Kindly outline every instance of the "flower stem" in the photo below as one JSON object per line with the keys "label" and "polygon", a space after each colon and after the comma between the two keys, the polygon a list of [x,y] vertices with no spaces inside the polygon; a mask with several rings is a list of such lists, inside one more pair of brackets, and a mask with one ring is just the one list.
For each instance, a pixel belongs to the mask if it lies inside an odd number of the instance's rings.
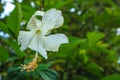
{"label": "flower stem", "polygon": [[36,52],[34,60],[35,58],[37,61],[38,56],[38,52]]}
{"label": "flower stem", "polygon": [[44,0],[41,0],[41,11],[45,10],[44,9]]}

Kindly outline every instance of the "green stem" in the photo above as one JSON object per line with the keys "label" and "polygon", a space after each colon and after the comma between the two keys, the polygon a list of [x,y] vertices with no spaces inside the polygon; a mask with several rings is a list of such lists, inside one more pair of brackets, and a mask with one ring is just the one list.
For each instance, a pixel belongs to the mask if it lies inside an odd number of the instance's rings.
{"label": "green stem", "polygon": [[41,11],[45,10],[44,9],[44,0],[41,0]]}
{"label": "green stem", "polygon": [[38,56],[38,52],[35,53],[35,58],[33,58],[37,60]]}

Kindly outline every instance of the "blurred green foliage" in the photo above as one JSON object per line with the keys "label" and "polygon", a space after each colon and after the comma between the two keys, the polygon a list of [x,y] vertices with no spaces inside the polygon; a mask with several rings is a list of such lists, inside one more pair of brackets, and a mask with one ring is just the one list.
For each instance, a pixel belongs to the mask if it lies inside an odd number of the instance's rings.
{"label": "blurred green foliage", "polygon": [[[60,47],[59,51],[55,53],[51,52],[49,52],[49,56],[48,60],[44,60],[42,57],[42,62],[39,62],[38,69],[37,67],[35,71],[28,72],[24,71],[21,72],[19,66],[24,63],[29,63],[33,57],[35,52],[28,49],[24,52],[21,52],[19,47],[20,47],[17,42],[17,37],[20,29],[21,30],[26,30],[26,25],[33,13],[37,10],[41,10],[41,0],[23,0],[21,4],[18,1],[14,0],[13,4],[15,5],[15,9],[10,13],[10,15],[2,19],[0,19],[0,31],[2,31],[10,35],[10,37],[6,38],[4,36],[0,36],[0,75],[2,78],[1,80],[56,80],[120,80],[120,63],[118,63],[119,55],[120,57],[120,35],[117,35],[117,29],[120,28],[120,0],[44,0],[44,11],[45,11],[52,8],[60,9],[62,11],[64,18],[64,25],[57,30],[54,30],[53,33],[62,33],[66,34],[69,38],[69,44],[64,44]],[[0,3],[0,11],[2,14],[3,10],[3,7],[5,4]],[[35,6],[34,7],[30,6],[31,2],[35,4]],[[20,24],[24,22],[26,24]]]}

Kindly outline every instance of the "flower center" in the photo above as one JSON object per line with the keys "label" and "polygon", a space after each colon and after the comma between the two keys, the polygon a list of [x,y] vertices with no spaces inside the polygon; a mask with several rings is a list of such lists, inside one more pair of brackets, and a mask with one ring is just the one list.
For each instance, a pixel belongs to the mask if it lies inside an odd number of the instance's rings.
{"label": "flower center", "polygon": [[42,31],[38,30],[37,29],[36,34],[40,34],[41,32]]}

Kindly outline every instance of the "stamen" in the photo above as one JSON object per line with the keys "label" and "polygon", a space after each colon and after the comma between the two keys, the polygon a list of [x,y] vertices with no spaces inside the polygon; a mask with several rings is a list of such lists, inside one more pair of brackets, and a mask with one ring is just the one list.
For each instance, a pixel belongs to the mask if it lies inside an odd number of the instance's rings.
{"label": "stamen", "polygon": [[26,65],[27,64],[21,64],[21,68],[20,66],[21,71],[22,71],[26,70],[27,72],[34,71],[38,66],[37,62],[39,61],[37,61],[38,57],[38,52],[37,54],[36,52],[35,57],[31,62]]}

